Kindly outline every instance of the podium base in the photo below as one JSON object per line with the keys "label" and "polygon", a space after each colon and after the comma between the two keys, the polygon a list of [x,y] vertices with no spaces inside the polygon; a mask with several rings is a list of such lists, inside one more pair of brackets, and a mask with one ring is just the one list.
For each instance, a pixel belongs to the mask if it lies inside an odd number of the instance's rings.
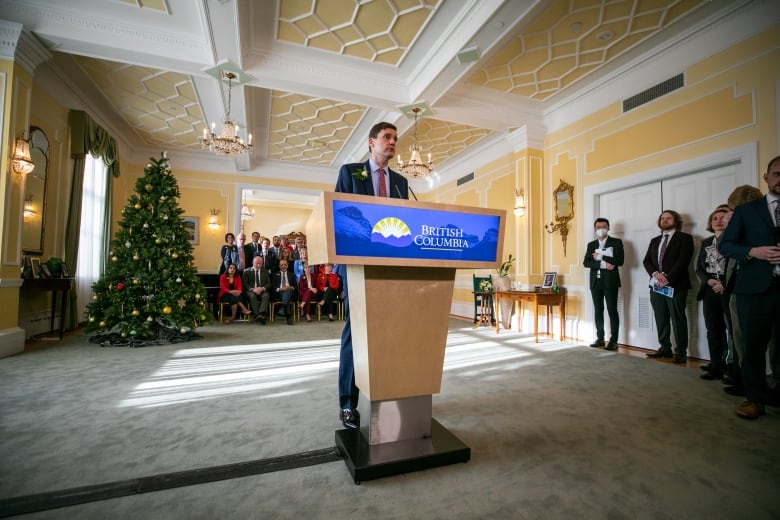
{"label": "podium base", "polygon": [[342,455],[355,484],[384,477],[442,466],[470,460],[470,448],[434,419],[431,419],[431,438],[410,439],[373,445],[369,445],[359,430],[347,429],[335,431],[336,445]]}

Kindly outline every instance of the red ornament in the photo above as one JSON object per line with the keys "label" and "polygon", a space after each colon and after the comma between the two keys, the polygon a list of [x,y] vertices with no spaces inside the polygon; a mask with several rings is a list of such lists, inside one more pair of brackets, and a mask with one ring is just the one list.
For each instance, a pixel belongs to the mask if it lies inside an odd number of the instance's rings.
{"label": "red ornament", "polygon": [[118,291],[121,291],[125,288],[124,283],[120,282],[118,282],[116,286],[116,287]]}

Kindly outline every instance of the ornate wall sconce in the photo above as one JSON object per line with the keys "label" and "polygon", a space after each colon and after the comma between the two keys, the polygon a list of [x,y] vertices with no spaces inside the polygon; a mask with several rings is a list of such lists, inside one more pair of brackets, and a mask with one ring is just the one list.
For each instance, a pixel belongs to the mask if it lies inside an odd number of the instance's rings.
{"label": "ornate wall sconce", "polygon": [[15,140],[13,153],[11,161],[13,171],[18,174],[23,175],[31,173],[35,167],[31,157],[30,150],[29,139],[25,139],[26,133],[25,131],[20,137]]}
{"label": "ornate wall sconce", "polygon": [[562,180],[559,185],[553,192],[553,205],[555,212],[555,221],[545,226],[546,231],[551,234],[557,231],[560,231],[563,246],[564,256],[566,256],[566,250],[568,230],[568,222],[574,218],[574,187]]}
{"label": "ornate wall sconce", "polygon": [[23,208],[23,216],[24,220],[28,220],[37,215],[37,213],[34,208],[33,203],[33,195],[28,195],[30,196],[25,197],[25,202]]}
{"label": "ornate wall sconce", "polygon": [[518,190],[516,187],[515,192],[516,199],[515,200],[514,214],[521,217],[526,214],[526,207],[524,197],[523,189],[522,187]]}
{"label": "ornate wall sconce", "polygon": [[218,222],[217,217],[219,213],[219,209],[211,209],[210,212],[211,214],[209,218],[208,227],[212,230],[216,230],[220,227]]}

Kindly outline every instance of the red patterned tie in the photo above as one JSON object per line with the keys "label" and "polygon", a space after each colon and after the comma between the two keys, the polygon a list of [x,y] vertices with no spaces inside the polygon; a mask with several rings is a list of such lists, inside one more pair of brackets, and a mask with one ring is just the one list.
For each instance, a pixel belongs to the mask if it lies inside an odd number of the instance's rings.
{"label": "red patterned tie", "polygon": [[384,168],[379,168],[379,197],[387,197],[387,189],[385,179],[385,173]]}

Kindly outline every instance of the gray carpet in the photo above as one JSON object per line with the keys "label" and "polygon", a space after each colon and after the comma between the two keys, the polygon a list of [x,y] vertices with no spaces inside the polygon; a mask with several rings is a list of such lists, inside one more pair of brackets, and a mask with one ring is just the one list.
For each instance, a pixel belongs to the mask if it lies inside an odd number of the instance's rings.
{"label": "gray carpet", "polygon": [[[24,518],[352,518],[779,518],[780,408],[767,408],[767,416],[755,422],[740,421],[733,412],[740,399],[723,394],[721,383],[701,381],[696,370],[551,340],[534,344],[531,336],[504,331],[498,336],[490,329],[472,330],[469,322],[451,320],[442,393],[434,397],[434,417],[473,449],[470,462],[367,482],[356,487],[342,461],[119,498],[31,514]],[[0,361],[0,499],[172,472],[274,457],[333,447],[337,418],[336,380],[341,322],[286,325],[280,322],[264,327],[252,324],[214,325],[201,329],[205,339],[177,345],[136,349],[98,347],[76,333],[57,343]]]}

